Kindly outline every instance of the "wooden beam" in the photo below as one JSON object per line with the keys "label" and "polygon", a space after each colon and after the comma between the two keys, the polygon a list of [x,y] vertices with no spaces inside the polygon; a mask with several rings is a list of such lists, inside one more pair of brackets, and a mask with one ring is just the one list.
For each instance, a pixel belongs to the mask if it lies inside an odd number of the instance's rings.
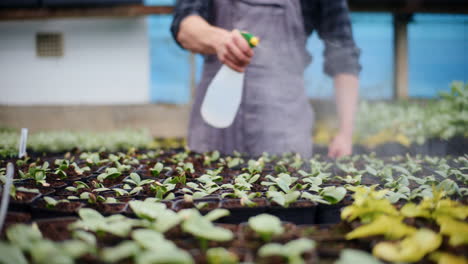
{"label": "wooden beam", "polygon": [[172,6],[155,6],[133,5],[119,5],[121,6],[101,7],[85,7],[63,8],[0,8],[0,21],[11,20],[43,19],[58,18],[94,17],[126,17],[141,16],[157,14],[170,14],[174,11]]}
{"label": "wooden beam", "polygon": [[407,25],[411,19],[412,15],[394,15],[394,60],[394,95],[395,99],[408,99],[408,32]]}

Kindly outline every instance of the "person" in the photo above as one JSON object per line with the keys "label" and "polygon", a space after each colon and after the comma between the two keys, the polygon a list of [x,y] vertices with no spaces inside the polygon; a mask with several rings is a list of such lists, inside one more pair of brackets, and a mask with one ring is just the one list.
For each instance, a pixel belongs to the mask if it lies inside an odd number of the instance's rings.
{"label": "person", "polygon": [[[312,132],[314,115],[305,91],[304,78],[304,71],[311,61],[311,57],[306,49],[307,38],[315,29],[325,44],[324,58],[324,72],[333,78],[339,124],[339,131],[329,146],[329,157],[339,157],[351,154],[354,117],[357,107],[360,65],[359,60],[360,52],[353,39],[348,7],[346,0],[177,0],[175,7],[171,31],[176,42],[185,49],[205,55],[201,81],[196,90],[190,120],[188,135],[188,145],[190,149],[199,152],[218,150],[222,153],[230,153],[236,151],[254,156],[267,152],[274,155],[289,152],[299,153],[303,158],[310,158],[312,154]],[[242,101],[234,121],[230,127],[223,129],[214,128],[204,122],[200,113],[200,109],[206,89],[223,63],[239,72],[245,72],[245,77]],[[250,32],[260,38],[260,45],[252,50],[238,30]]]}

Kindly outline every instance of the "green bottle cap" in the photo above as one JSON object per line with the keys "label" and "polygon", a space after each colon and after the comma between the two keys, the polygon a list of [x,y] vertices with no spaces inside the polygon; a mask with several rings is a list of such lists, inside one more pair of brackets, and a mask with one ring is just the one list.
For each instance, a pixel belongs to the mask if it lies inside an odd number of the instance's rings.
{"label": "green bottle cap", "polygon": [[260,42],[259,38],[247,32],[241,32],[241,34],[246,40],[249,44],[251,48],[252,48],[256,47],[259,43]]}

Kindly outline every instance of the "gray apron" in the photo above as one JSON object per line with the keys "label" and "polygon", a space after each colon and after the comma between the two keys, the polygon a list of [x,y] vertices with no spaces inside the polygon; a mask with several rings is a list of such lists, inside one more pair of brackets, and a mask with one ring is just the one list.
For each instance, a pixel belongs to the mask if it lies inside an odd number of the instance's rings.
{"label": "gray apron", "polygon": [[220,62],[214,54],[205,57],[203,73],[201,82],[197,88],[189,125],[188,144],[191,150],[199,152],[218,150],[222,153],[229,154],[236,151],[253,156],[257,156],[265,152],[276,155],[288,152],[300,153],[303,158],[310,158],[312,154],[312,141],[311,137],[313,121],[313,113],[304,86],[304,69],[312,60],[306,49],[306,39],[301,9],[300,0],[214,0],[214,10],[215,16],[214,25],[229,30],[236,29],[248,31],[260,37],[260,45],[254,50],[255,54],[245,73],[245,79],[242,102],[234,122],[229,128],[219,129],[212,127],[205,122],[201,116],[200,109],[207,87],[221,66]]}

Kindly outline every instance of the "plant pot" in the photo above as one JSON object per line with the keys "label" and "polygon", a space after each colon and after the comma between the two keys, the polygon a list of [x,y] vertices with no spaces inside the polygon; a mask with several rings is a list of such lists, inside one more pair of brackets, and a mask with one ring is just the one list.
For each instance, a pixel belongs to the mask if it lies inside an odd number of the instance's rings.
{"label": "plant pot", "polygon": [[315,216],[317,208],[317,204],[311,201],[305,200],[299,200],[289,205],[290,206],[286,208],[273,203],[271,207],[267,208],[266,213],[277,216],[279,218],[283,221],[289,222],[300,225],[309,224],[314,224],[315,220]]}
{"label": "plant pot", "polygon": [[[9,207],[8,205],[8,210],[12,211],[29,212],[30,207],[33,202],[40,197],[41,197],[41,193],[33,193],[29,192],[17,191],[16,194],[15,198],[14,198],[10,196]],[[0,192],[0,198],[3,193],[4,192]]]}
{"label": "plant pot", "polygon": [[346,205],[343,203],[332,205],[320,204],[315,208],[317,208],[314,222],[316,223],[314,224],[336,224],[340,222],[341,220],[341,209]]}
{"label": "plant pot", "polygon": [[107,215],[120,214],[126,212],[126,211],[128,204],[126,203],[103,203],[99,202],[95,204],[85,204],[85,206],[83,207],[90,208],[91,208],[97,211],[103,215]]}
{"label": "plant pot", "polygon": [[42,234],[44,238],[49,239],[55,241],[62,241],[66,240],[71,239],[71,231],[69,231],[68,226],[79,219],[75,217],[62,217],[60,218],[56,218],[40,219],[35,221]]}
{"label": "plant pot", "polygon": [[212,210],[216,209],[220,207],[220,202],[219,198],[203,198],[199,199],[194,199],[193,202],[186,201],[182,199],[177,201],[173,204],[172,209],[176,211],[177,212],[184,209],[194,208],[198,208],[201,213],[205,214]]}
{"label": "plant pot", "polygon": [[79,210],[79,209],[83,207],[83,203],[76,201],[71,201],[68,203],[58,203],[55,207],[51,208],[47,207],[46,203],[43,199],[39,199],[32,204],[31,210],[32,214],[35,219],[40,218],[48,218],[61,217],[76,216]]}
{"label": "plant pot", "polygon": [[218,221],[221,223],[237,224],[248,221],[249,218],[267,212],[267,208],[269,207],[269,201],[263,198],[256,198],[251,200],[257,204],[257,206],[251,207],[245,206],[247,205],[242,205],[240,199],[224,199],[221,203],[221,207],[230,211],[230,215],[222,218]]}

